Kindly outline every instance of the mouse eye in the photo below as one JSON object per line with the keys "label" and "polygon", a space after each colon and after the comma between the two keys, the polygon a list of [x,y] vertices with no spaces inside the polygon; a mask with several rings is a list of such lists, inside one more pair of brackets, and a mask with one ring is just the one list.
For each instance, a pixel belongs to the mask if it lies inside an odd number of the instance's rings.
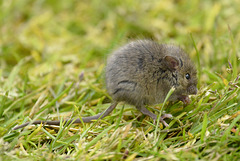
{"label": "mouse eye", "polygon": [[190,74],[188,72],[185,76],[186,79],[190,79]]}

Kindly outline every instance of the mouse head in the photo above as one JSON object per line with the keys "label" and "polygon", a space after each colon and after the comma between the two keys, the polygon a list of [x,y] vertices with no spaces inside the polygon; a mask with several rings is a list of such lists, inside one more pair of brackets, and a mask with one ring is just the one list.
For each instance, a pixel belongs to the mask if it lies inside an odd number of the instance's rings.
{"label": "mouse head", "polygon": [[170,101],[182,100],[181,101],[186,104],[190,102],[190,100],[188,96],[189,95],[197,94],[197,72],[195,67],[193,63],[190,59],[185,53],[185,52],[180,49],[177,54],[175,52],[175,55],[168,55],[164,56],[163,60],[167,67],[172,73],[173,77],[173,79],[175,79],[177,83],[175,85],[174,83],[175,90],[172,95],[171,94]]}

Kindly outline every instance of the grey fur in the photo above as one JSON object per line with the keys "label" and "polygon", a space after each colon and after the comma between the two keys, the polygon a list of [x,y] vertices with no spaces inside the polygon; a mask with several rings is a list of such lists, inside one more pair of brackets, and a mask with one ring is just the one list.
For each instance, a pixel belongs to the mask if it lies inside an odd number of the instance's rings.
{"label": "grey fur", "polygon": [[[159,44],[153,41],[147,40],[141,40],[137,41],[131,42],[115,51],[108,59],[106,69],[106,85],[109,93],[115,102],[123,101],[124,102],[136,106],[136,108],[144,114],[149,116],[156,121],[157,116],[145,108],[145,105],[152,105],[162,103],[170,89],[174,86],[175,90],[169,99],[171,101],[176,101],[180,100],[187,104],[189,101],[188,95],[197,93],[197,73],[194,65],[188,56],[181,48],[174,45],[164,44]],[[190,73],[191,79],[187,80],[184,75]],[[165,126],[169,126],[162,118],[161,120]],[[166,115],[164,115],[165,119]]]}

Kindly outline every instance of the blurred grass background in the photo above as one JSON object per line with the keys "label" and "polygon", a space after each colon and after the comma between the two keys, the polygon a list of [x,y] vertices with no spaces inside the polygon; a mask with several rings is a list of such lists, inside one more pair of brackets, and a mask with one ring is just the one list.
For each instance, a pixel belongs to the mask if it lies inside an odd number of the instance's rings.
{"label": "blurred grass background", "polygon": [[[239,81],[237,77],[239,73],[240,13],[240,0],[222,0],[218,1],[204,0],[189,1],[185,0],[151,1],[135,0],[114,1],[108,0],[102,1],[94,0],[90,1],[84,0],[48,0],[13,0],[1,1],[0,22],[1,31],[0,42],[0,136],[6,139],[0,141],[1,155],[4,153],[5,159],[28,158],[38,159],[44,156],[50,156],[56,160],[61,158],[90,160],[105,159],[117,160],[125,158],[132,160],[137,158],[142,160],[163,158],[172,160],[191,159],[196,158],[200,159],[231,160],[239,159],[239,117]],[[105,90],[104,79],[104,69],[107,56],[116,48],[130,41],[143,38],[152,39],[161,43],[174,43],[185,49],[196,64],[199,72],[199,94],[193,98],[193,103],[185,108],[179,103],[169,106],[165,111],[171,111],[176,118],[181,119],[171,121],[173,128],[177,128],[183,125],[190,125],[179,131],[164,135],[151,124],[151,120],[143,116],[133,108],[126,105],[123,111],[119,106],[113,114],[96,125],[76,125],[82,130],[69,133],[64,129],[64,134],[52,131],[38,131],[26,130],[22,133],[15,133],[10,130],[14,125],[34,119],[52,119],[75,117],[93,115],[106,109],[111,101]],[[111,125],[116,126],[115,130],[107,129]],[[155,140],[148,139],[153,135]],[[101,133],[101,138],[95,137]],[[80,75],[82,82],[78,81]],[[193,121],[193,125],[188,124]]]}

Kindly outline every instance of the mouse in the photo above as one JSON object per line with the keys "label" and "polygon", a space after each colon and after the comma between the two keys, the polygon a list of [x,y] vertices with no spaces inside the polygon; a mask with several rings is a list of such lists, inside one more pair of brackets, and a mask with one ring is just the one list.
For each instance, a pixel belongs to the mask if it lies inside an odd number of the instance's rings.
{"label": "mouse", "polygon": [[[111,113],[120,101],[134,106],[143,114],[150,117],[155,121],[157,120],[157,115],[148,110],[145,106],[151,105],[155,105],[163,102],[171,88],[174,87],[175,89],[168,100],[172,102],[181,101],[185,104],[189,104],[190,100],[189,95],[193,95],[197,94],[197,83],[198,83],[196,67],[187,54],[182,48],[173,44],[161,44],[152,40],[135,40],[137,41],[132,41],[112,52],[108,58],[105,70],[105,79],[107,91],[114,101],[106,110],[94,116],[79,118],[75,120],[71,119],[64,120],[64,122],[79,123],[83,122],[86,123],[103,118]],[[46,121],[36,120],[38,121],[28,122],[13,128],[13,130],[19,129],[31,124],[60,125],[60,121]],[[169,126],[164,119],[173,117],[171,114],[165,114],[160,117],[160,120],[166,127]]]}

